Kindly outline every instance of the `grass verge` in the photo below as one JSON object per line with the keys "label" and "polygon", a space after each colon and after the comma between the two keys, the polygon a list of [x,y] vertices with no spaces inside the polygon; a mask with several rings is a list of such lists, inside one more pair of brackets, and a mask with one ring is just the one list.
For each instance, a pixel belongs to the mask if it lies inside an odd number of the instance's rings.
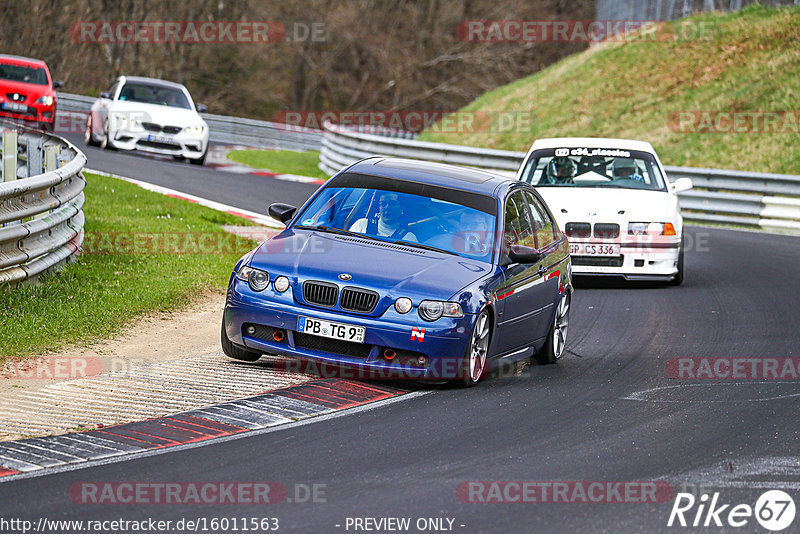
{"label": "grass verge", "polygon": [[6,359],[31,357],[72,344],[87,344],[117,334],[131,321],[149,313],[174,311],[187,307],[197,296],[210,291],[224,291],[233,266],[240,256],[252,248],[254,242],[228,233],[221,229],[222,224],[251,225],[246,220],[180,200],[149,192],[121,180],[87,173],[84,251],[77,262],[69,265],[62,273],[44,276],[40,284],[0,289],[0,366]]}
{"label": "grass verge", "polygon": [[[673,22],[662,23],[651,37],[601,44],[567,58],[539,72],[483,95],[460,111],[474,112],[476,125],[471,131],[449,132],[434,127],[423,133],[420,140],[511,150],[526,151],[535,138],[571,136],[635,138],[652,142],[664,164],[797,174],[800,167],[800,116],[796,102],[800,91],[800,6],[774,8],[754,4],[734,13],[704,13]],[[766,123],[770,116],[775,118],[771,125]]]}
{"label": "grass verge", "polygon": [[292,174],[324,179],[329,177],[317,167],[319,160],[319,151],[300,152],[276,150],[254,150],[236,150],[229,153],[227,157],[232,161],[259,169],[263,169],[282,174]]}

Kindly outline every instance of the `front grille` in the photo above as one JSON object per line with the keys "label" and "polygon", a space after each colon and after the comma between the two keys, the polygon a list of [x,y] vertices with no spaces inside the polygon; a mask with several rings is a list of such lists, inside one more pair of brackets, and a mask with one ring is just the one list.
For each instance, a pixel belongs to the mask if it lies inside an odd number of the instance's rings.
{"label": "front grille", "polygon": [[[273,334],[276,329],[272,327],[264,325],[248,323],[242,324],[242,331],[243,335],[250,337],[267,341],[271,342],[274,341]],[[251,326],[255,327],[255,333],[251,335],[247,333],[247,328]]]}
{"label": "front grille", "polygon": [[359,358],[367,358],[371,351],[372,345],[333,339],[302,333],[293,332],[295,346],[298,347],[317,351]]}
{"label": "front grille", "polygon": [[624,260],[624,255],[609,257],[577,256],[571,256],[571,262],[573,266],[595,266],[618,267],[622,267]]}
{"label": "front grille", "polygon": [[589,223],[577,222],[568,222],[565,226],[565,232],[568,237],[583,238],[589,237],[591,234],[591,226]]}
{"label": "front grille", "polygon": [[181,127],[177,126],[163,126],[162,130],[165,133],[171,134],[175,134],[179,133],[182,129]]}
{"label": "front grille", "polygon": [[179,150],[181,149],[180,145],[169,143],[145,140],[139,140],[138,144],[151,147],[170,150]]}
{"label": "front grille", "polygon": [[27,97],[24,95],[17,93],[12,93],[8,92],[10,93],[6,93],[6,97],[12,102],[21,103],[25,101]]}
{"label": "front grille", "polygon": [[620,228],[618,224],[612,223],[596,223],[594,226],[594,237],[599,238],[605,238],[605,239],[618,237]]}
{"label": "front grille", "polygon": [[142,126],[145,130],[155,132],[161,132],[162,130],[161,126],[155,123],[148,122],[144,122],[143,121]]}
{"label": "front grille", "polygon": [[419,363],[419,358],[422,357],[427,361],[427,356],[421,352],[401,349],[396,349],[396,356],[394,360],[399,364],[404,365],[408,365],[421,366]]}
{"label": "front grille", "polygon": [[372,311],[377,305],[379,298],[379,294],[373,291],[354,287],[345,287],[342,291],[340,303],[341,308],[347,310],[367,313]]}
{"label": "front grille", "polygon": [[338,297],[338,286],[334,284],[323,282],[307,281],[303,283],[303,298],[307,303],[325,307],[334,307]]}

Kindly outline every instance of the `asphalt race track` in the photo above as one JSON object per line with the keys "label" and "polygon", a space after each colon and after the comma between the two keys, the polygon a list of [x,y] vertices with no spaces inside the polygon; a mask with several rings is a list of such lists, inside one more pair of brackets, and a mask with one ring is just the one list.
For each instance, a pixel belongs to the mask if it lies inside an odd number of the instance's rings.
{"label": "asphalt race track", "polygon": [[[71,471],[0,482],[2,518],[107,520],[247,518],[279,518],[279,532],[356,532],[354,518],[410,518],[410,532],[434,531],[430,523],[417,530],[418,519],[450,518],[454,532],[764,532],[753,517],[740,529],[667,527],[673,502],[671,491],[661,502],[550,502],[474,503],[461,491],[470,480],[491,487],[491,481],[585,482],[653,481],[677,491],[719,492],[720,503],[752,505],[766,489],[800,489],[800,383],[796,380],[691,380],[670,378],[668,360],[693,357],[797,358],[800,241],[794,237],[690,226],[686,258],[687,278],[683,286],[581,284],[574,295],[566,357],[557,365],[502,369],[473,389],[429,388],[427,394],[406,396],[390,403],[220,442]],[[269,201],[299,202],[316,188],[312,185],[278,182],[265,177],[232,175],[171,161],[88,149],[89,167],[106,170],[263,213]],[[277,504],[75,504],[68,494],[75,483],[278,482],[287,488],[287,500]],[[317,499],[307,499],[305,488],[319,484]],[[696,507],[685,517],[694,520]]]}
{"label": "asphalt race track", "polygon": [[192,165],[186,161],[178,161],[171,158],[135,152],[115,151],[103,150],[98,147],[89,147],[84,143],[82,134],[71,134],[63,136],[85,153],[88,159],[87,168],[98,170],[144,181],[261,214],[266,214],[268,204],[274,202],[282,202],[300,206],[320,185],[287,182],[256,175],[227,173],[210,167]]}

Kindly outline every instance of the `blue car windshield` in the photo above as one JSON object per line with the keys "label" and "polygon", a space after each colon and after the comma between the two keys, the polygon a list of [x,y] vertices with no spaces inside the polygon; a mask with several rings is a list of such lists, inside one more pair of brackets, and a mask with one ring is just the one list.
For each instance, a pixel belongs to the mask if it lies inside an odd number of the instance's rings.
{"label": "blue car windshield", "polygon": [[[295,219],[294,228],[315,229],[321,227],[329,231],[346,231],[390,242],[403,241],[411,246],[432,247],[453,254],[490,263],[492,259],[496,220],[494,198],[483,196],[475,201],[478,195],[439,188],[427,187],[426,191],[430,196],[399,191],[392,187],[337,187],[333,184],[321,191],[311,204]],[[450,194],[440,194],[442,190]],[[463,204],[457,200],[467,200]]]}
{"label": "blue car windshield", "polygon": [[526,162],[520,179],[536,187],[593,187],[656,190],[666,190],[665,183],[657,163],[653,155],[647,152],[628,150],[575,147],[569,148],[545,149],[534,151]]}

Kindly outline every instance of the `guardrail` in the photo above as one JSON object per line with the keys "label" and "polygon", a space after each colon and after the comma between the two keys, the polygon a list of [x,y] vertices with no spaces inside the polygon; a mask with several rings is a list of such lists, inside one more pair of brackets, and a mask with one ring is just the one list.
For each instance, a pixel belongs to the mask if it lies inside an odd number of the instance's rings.
{"label": "guardrail", "polygon": [[[210,132],[210,140],[214,142],[237,144],[259,147],[300,151],[319,150],[322,142],[323,131],[245,118],[202,113],[202,117],[208,124]],[[57,96],[58,100],[58,110],[63,111],[82,113],[88,113],[96,98],[59,92]]]}
{"label": "guardrail", "polygon": [[24,130],[4,129],[2,136],[2,180],[0,184],[0,287],[34,279],[44,272],[61,266],[75,257],[83,241],[84,216],[83,212],[85,180],[81,173],[86,163],[86,156],[66,140],[46,134]]}
{"label": "guardrail", "polygon": [[[694,189],[679,194],[683,217],[688,221],[758,228],[775,232],[800,233],[800,176],[671,166],[664,166],[671,181],[684,176],[693,180]],[[331,176],[344,167],[368,156],[382,155],[441,162],[482,168],[505,176],[514,177],[526,153],[410,140],[357,132],[326,123],[318,167]]]}

